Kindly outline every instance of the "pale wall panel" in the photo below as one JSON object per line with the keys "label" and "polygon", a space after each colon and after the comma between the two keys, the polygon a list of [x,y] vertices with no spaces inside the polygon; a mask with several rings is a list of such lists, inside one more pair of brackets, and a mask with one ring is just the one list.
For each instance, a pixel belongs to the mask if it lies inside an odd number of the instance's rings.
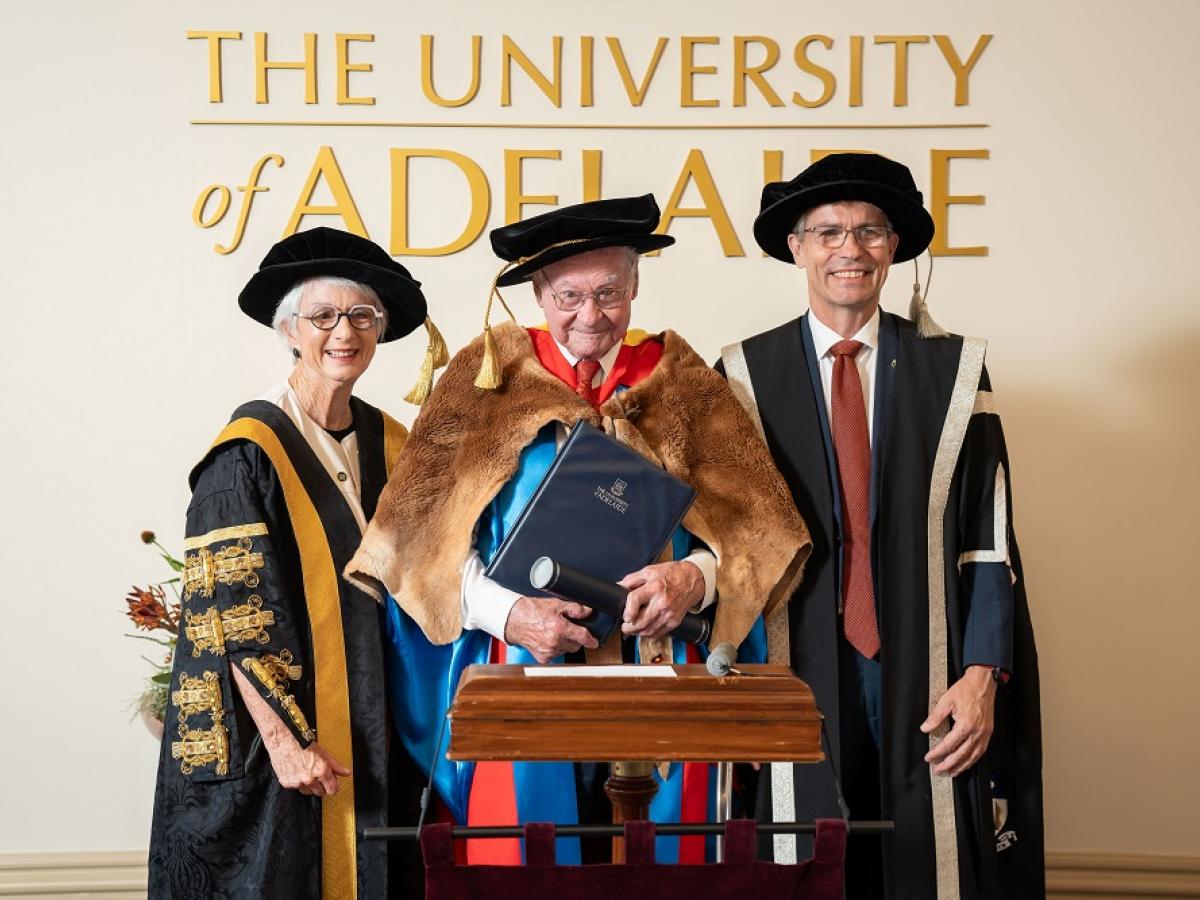
{"label": "pale wall panel", "polygon": [[[267,247],[280,235],[320,146],[333,147],[369,233],[386,245],[392,237],[390,147],[437,148],[470,156],[487,174],[492,228],[504,215],[504,149],[559,149],[562,160],[525,163],[525,193],[580,199],[582,151],[602,148],[605,196],[653,190],[664,204],[691,148],[701,148],[746,256],[726,258],[707,219],[678,219],[678,246],[645,264],[634,324],[678,327],[711,359],[722,344],[785,320],[801,310],[799,274],[758,255],[751,233],[765,150],[781,150],[789,178],[817,147],[872,147],[906,161],[928,192],[931,149],[988,149],[991,158],[953,163],[953,192],[986,195],[985,206],[956,206],[949,216],[954,243],[988,245],[987,258],[939,258],[930,303],[948,328],[990,338],[989,364],[1011,444],[1018,527],[1042,658],[1049,849],[1188,854],[1200,845],[1194,748],[1200,743],[1195,572],[1198,431],[1190,370],[1200,344],[1194,243],[1200,183],[1194,172],[1200,73],[1193,50],[1200,9],[1194,2],[1011,2],[1001,7],[933,2],[804,5],[776,0],[741,5],[615,2],[588,8],[530,0],[518,16],[496,4],[299,3],[175,5],[136,0],[106,5],[62,1],[6,7],[5,34],[19,35],[0,58],[1,164],[5,177],[1,279],[12,317],[2,361],[5,493],[3,634],[0,767],[10,775],[0,825],[0,851],[135,849],[146,845],[156,749],[125,710],[145,669],[119,615],[123,592],[161,571],[136,536],[149,526],[177,549],[187,496],[184,475],[233,407],[286,375],[288,360],[270,335],[238,314],[232,299]],[[986,123],[985,129],[942,131],[667,131],[206,127],[188,121],[217,117],[498,123]],[[796,39],[819,32],[835,38],[834,50],[812,55],[838,74],[838,90],[825,108],[772,110],[754,93],[746,109],[730,108],[732,36],[763,34],[781,43],[782,61],[768,76],[782,96],[819,87],[789,61]],[[486,289],[497,267],[484,237],[453,257],[404,259],[426,286],[437,322],[456,348],[478,332]],[[943,33],[965,49],[983,32],[996,35],[972,75],[969,107],[953,107],[950,73],[932,43],[910,48],[909,107],[892,107],[891,48],[873,45],[872,35]],[[466,188],[454,169],[426,160],[413,170],[412,241],[446,242],[466,221]],[[557,110],[521,75],[511,109],[499,106],[498,44],[507,32],[543,67],[553,34],[565,36],[564,108]],[[190,223],[192,204],[205,184],[243,185],[253,163],[268,152],[286,160],[265,169],[241,248],[222,257],[211,246],[231,240],[240,193],[225,221],[207,232]],[[484,35],[486,60],[479,99],[457,111],[432,106],[420,94],[420,34],[437,35],[443,90],[462,89],[466,74],[455,60],[474,33]],[[319,104],[304,106],[298,73],[271,74],[271,104],[253,104],[252,31],[267,30],[273,58],[296,57],[302,29],[319,34]],[[424,349],[416,336],[380,354],[360,393],[411,422],[403,401]],[[333,104],[333,33],[375,32],[353,55],[376,64],[351,87],[379,98],[374,108]],[[602,39],[619,35],[634,67],[643,67],[658,36],[671,39],[642,108],[629,108]],[[722,43],[696,53],[720,74],[697,78],[697,95],[720,98],[719,109],[680,109],[679,36],[716,34]],[[208,104],[204,45],[184,38],[187,28],[241,29],[246,39],[226,48],[225,104]],[[579,108],[578,36],[596,36],[596,106]],[[866,34],[863,107],[847,105],[848,36]],[[906,309],[911,269],[894,271],[885,305]],[[533,321],[533,302],[520,288],[508,293],[521,318]]]}

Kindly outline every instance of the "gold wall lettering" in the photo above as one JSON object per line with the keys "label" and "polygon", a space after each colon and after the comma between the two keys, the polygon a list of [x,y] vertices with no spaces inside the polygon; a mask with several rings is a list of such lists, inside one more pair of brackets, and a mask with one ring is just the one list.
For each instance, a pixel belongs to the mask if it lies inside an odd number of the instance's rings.
{"label": "gold wall lettering", "polygon": [[238,220],[233,239],[229,245],[214,245],[214,249],[218,254],[225,255],[233,252],[240,245],[245,233],[251,206],[254,194],[269,191],[269,187],[258,183],[263,169],[269,161],[280,167],[285,163],[283,157],[277,154],[265,154],[257,160],[253,166],[245,184],[236,188],[244,195],[239,208]]}
{"label": "gold wall lettering", "polygon": [[582,202],[592,202],[602,198],[601,189],[603,152],[598,149],[586,149],[581,151],[582,175]]}
{"label": "gold wall lettering", "polygon": [[240,40],[242,36],[241,31],[222,31],[188,30],[186,36],[188,40],[201,39],[206,40],[208,48],[209,86],[209,94],[208,99],[210,103],[223,103],[223,90],[221,40]]}
{"label": "gold wall lettering", "polygon": [[[459,151],[433,148],[391,148],[391,236],[387,246],[393,256],[448,256],[469,247],[484,233],[491,210],[491,186],[487,175],[478,163]],[[419,165],[430,165],[434,159],[456,166],[469,183],[470,204],[461,233],[444,245],[429,247],[413,246],[410,236],[410,183],[416,176],[409,170]],[[725,257],[745,256],[744,246],[728,214],[722,193],[700,147],[687,151],[664,211],[659,231],[668,233],[675,218],[707,218],[714,229]],[[322,147],[287,227],[290,233],[305,215],[340,216],[348,229],[368,236],[346,181],[329,147]],[[952,194],[949,162],[954,159],[989,159],[990,152],[982,147],[957,150],[936,150],[931,153],[928,201],[938,229],[930,251],[935,255],[986,256],[986,247],[954,247],[947,207],[954,204],[982,204],[982,195]],[[524,194],[523,160],[545,160],[547,164],[563,162],[563,151],[557,148],[504,150],[503,192],[505,221],[525,214],[525,206],[558,203],[559,195]],[[785,180],[808,164],[832,152],[873,152],[873,147],[810,148],[807,161],[777,149],[759,149],[764,180]],[[604,151],[589,148],[580,152],[580,198],[586,201],[602,198]],[[231,248],[236,246],[245,232],[253,192],[267,189],[256,183],[237,188],[246,193]],[[327,173],[337,203],[330,206],[315,206],[308,203],[322,173]],[[696,207],[682,207],[682,197],[694,183],[703,203]],[[271,153],[258,162],[277,159],[282,165],[282,158]],[[205,200],[215,187],[210,184],[200,196]],[[212,227],[215,215],[204,221],[204,227]],[[262,166],[256,166],[250,182],[256,179]],[[747,190],[740,180],[735,189]],[[217,252],[227,252],[218,244]]]}
{"label": "gold wall lettering", "polygon": [[[205,188],[198,197],[193,209],[193,223],[203,228],[209,228],[221,221],[228,209],[231,199],[231,193],[227,185],[213,184]],[[217,205],[213,214],[205,218],[204,211],[214,192],[218,197]]]}
{"label": "gold wall lettering", "polygon": [[699,107],[719,107],[720,101],[715,98],[696,98],[693,82],[696,75],[716,75],[719,69],[714,65],[698,65],[695,61],[695,46],[700,45],[718,45],[720,39],[716,36],[686,36],[680,38],[680,108]]}
{"label": "gold wall lettering", "polygon": [[[254,194],[269,191],[269,187],[257,183],[267,162],[272,162],[281,167],[284,162],[283,157],[276,154],[265,154],[252,167],[246,184],[236,187],[243,195],[239,210],[238,220],[232,240],[228,245],[215,244],[212,249],[219,254],[226,255],[239,248],[244,236]],[[192,220],[198,226],[205,229],[210,228],[222,221],[230,206],[231,192],[228,186],[221,184],[212,184],[203,189],[197,199],[193,209]],[[214,192],[218,195],[217,208],[205,218],[204,212]]]}
{"label": "gold wall lettering", "polygon": [[911,44],[926,44],[929,39],[927,35],[878,35],[873,39],[876,45],[894,44],[893,97],[893,106],[898,107],[908,106],[908,74],[909,70],[908,61],[909,57],[908,49]]}
{"label": "gold wall lettering", "polygon": [[558,36],[552,37],[552,75],[548,77],[538,69],[520,47],[506,33],[501,40],[501,94],[500,105],[506,107],[512,104],[511,80],[512,76],[512,63],[516,62],[530,79],[555,106],[561,108],[562,104],[562,58],[563,38]]}
{"label": "gold wall lettering", "polygon": [[422,82],[422,90],[426,99],[438,106],[449,108],[457,108],[471,102],[478,94],[480,83],[482,44],[482,36],[474,35],[471,39],[471,75],[468,89],[463,95],[455,99],[449,99],[440,95],[434,85],[433,67],[434,63],[434,35],[422,35],[420,55]]}
{"label": "gold wall lettering", "polygon": [[[818,34],[797,35],[783,40],[769,35],[693,35],[657,36],[655,47],[636,77],[619,36],[604,37],[610,60],[596,57],[596,35],[548,35],[536,46],[503,33],[495,37],[471,36],[469,50],[451,46],[449,64],[443,64],[443,72],[469,72],[469,79],[459,96],[446,97],[435,88],[434,34],[413,35],[423,98],[438,108],[459,108],[478,101],[485,67],[497,73],[498,95],[492,95],[502,108],[512,106],[515,69],[557,109],[564,106],[564,69],[578,72],[580,109],[594,107],[598,78],[618,81],[630,108],[642,106],[668,50],[678,55],[678,103],[680,108],[744,106],[751,83],[770,107],[796,106],[809,109],[842,98],[848,108],[862,105],[864,70],[873,73],[881,96],[889,94],[893,108],[907,106],[909,73],[913,66],[934,67],[952,82],[955,106],[969,105],[970,77],[994,35],[979,34],[966,55],[946,34],[885,34],[868,36],[855,34],[840,37]],[[302,33],[302,59],[271,60],[267,52],[268,32],[253,32],[253,51],[241,43],[241,30],[186,30],[186,38],[206,42],[207,102],[225,103],[224,64],[230,55],[254,54],[236,69],[253,69],[253,95],[257,104],[269,104],[268,75],[273,70],[303,70],[304,103],[318,104],[318,34]],[[371,106],[376,97],[351,95],[349,81],[351,73],[374,73],[375,63],[350,59],[352,42],[374,43],[374,33],[333,33],[333,53],[322,58],[333,60],[334,102],[340,106]],[[811,75],[823,85],[816,99],[800,91],[796,82]],[[844,70],[850,75],[840,98],[834,70]],[[750,46],[762,47],[762,61],[749,63]],[[784,46],[790,50],[791,65],[780,66]],[[813,58],[813,45],[820,45],[820,63]],[[294,31],[282,39],[295,42]]]}
{"label": "gold wall lettering", "polygon": [[[598,96],[622,98],[631,110],[643,106],[651,90],[677,90],[679,109],[763,106],[768,110],[863,107],[865,97],[897,109],[908,107],[910,74],[919,72],[924,86],[936,72],[946,85],[943,102],[958,107],[969,106],[971,80],[994,37],[987,33],[954,40],[947,34],[801,34],[786,38],[765,34],[655,36],[653,49],[640,50],[633,60],[619,36],[607,35],[600,49],[597,35],[548,35],[536,41],[501,33],[493,36],[471,35],[450,45],[430,34],[416,35],[422,97],[435,108],[461,108],[481,101],[486,70],[493,72],[491,102],[504,109],[514,104],[514,79],[540,93],[556,111],[570,104],[563,91],[578,70],[578,109],[595,108]],[[490,223],[493,184],[478,161],[454,148],[389,148],[391,191],[389,252],[395,256],[447,256],[475,244]],[[289,33],[282,40],[303,43],[300,58],[273,59],[268,52],[268,32],[252,32],[253,41],[243,42],[241,30],[189,29],[188,40],[202,42],[208,77],[207,102],[225,103],[224,63],[236,56],[238,73],[253,69],[255,102],[269,104],[267,81],[274,69],[302,70],[305,104],[317,104],[316,78],[331,76],[337,105],[374,106],[375,95],[351,91],[351,78],[377,74],[378,64],[363,59],[377,35],[367,32]],[[551,207],[565,201],[601,199],[603,151],[597,148],[580,149],[579,192],[526,193],[526,160],[564,161],[564,149],[552,147],[503,148],[503,170],[493,176],[505,225],[530,214],[529,207]],[[429,165],[434,159],[454,165],[466,178],[470,197],[458,235],[435,246],[414,246],[410,217],[410,168]],[[298,232],[307,217],[333,217],[335,226],[371,238],[333,147],[325,144],[316,153],[282,230],[284,237]],[[742,240],[727,216],[725,203],[699,147],[686,150],[661,230],[680,217],[708,218],[726,257],[746,256]],[[935,255],[986,256],[986,246],[957,246],[950,235],[949,206],[983,203],[982,194],[954,194],[948,181],[951,158],[988,158],[984,148],[932,152],[929,195],[938,229],[930,251]],[[268,164],[285,165],[282,154],[261,155],[238,190],[243,195],[230,241],[212,245],[216,253],[229,254],[242,245],[255,195],[270,189],[262,180]],[[230,218],[234,182],[206,184],[193,202],[192,221],[207,230]],[[687,123],[619,119],[605,128],[688,129]],[[790,174],[801,166],[785,166],[779,149],[761,148],[766,169]],[[934,122],[895,126],[922,128],[981,128],[987,123]],[[442,94],[435,85],[435,47],[443,51],[442,75],[452,78]],[[700,207],[682,207],[681,194],[694,183],[702,197]],[[698,127],[738,128],[738,122],[687,120]],[[445,125],[499,126],[485,118],[482,122],[446,121]],[[317,43],[333,39],[333,53],[316,54]],[[782,128],[805,124],[787,116],[775,120]],[[324,189],[332,196],[332,203],[313,202]],[[744,127],[771,129],[773,119]],[[857,123],[853,127],[891,127],[886,123]],[[741,181],[726,190],[754,190]],[[347,124],[398,124],[347,120]],[[514,130],[531,127],[514,121]],[[678,85],[660,83],[677,77]]]}
{"label": "gold wall lettering", "polygon": [[818,43],[830,50],[833,45],[833,39],[825,35],[811,35],[804,38],[795,45],[794,58],[797,68],[817,78],[822,86],[822,93],[814,99],[808,99],[798,91],[793,92],[791,98],[793,104],[805,108],[816,108],[824,106],[832,100],[836,90],[837,82],[833,72],[827,68],[813,62],[808,55],[808,48],[813,43]]}
{"label": "gold wall lettering", "polygon": [[[402,149],[393,148],[390,152],[392,183],[392,211],[391,215],[392,235],[388,250],[392,255],[433,256],[449,255],[470,246],[482,233],[486,226],[490,207],[490,190],[487,178],[481,167],[467,156],[451,150],[423,149]],[[408,219],[409,204],[408,199],[409,169],[410,160],[419,158],[440,159],[457,166],[467,179],[471,200],[471,206],[465,227],[456,239],[440,247],[418,248],[410,245]]]}
{"label": "gold wall lettering", "polygon": [[[367,231],[347,185],[345,178],[330,146],[322,146],[310,170],[304,186],[284,230],[284,237],[297,233],[303,217],[311,215],[337,215],[341,217],[347,230],[362,237],[367,237]],[[312,197],[322,179],[326,182],[334,201],[333,205],[316,205],[312,203]]]}
{"label": "gold wall lettering", "polygon": [[[694,148],[689,153],[679,177],[663,209],[658,232],[667,233],[673,220],[680,217],[701,217],[709,219],[717,233],[723,251],[726,256],[745,256],[744,252],[701,149]],[[704,204],[700,207],[682,207],[682,198],[689,184],[694,182]],[[657,255],[659,251],[652,251],[649,255]]]}
{"label": "gold wall lettering", "polygon": [[850,71],[848,107],[861,107],[863,103],[863,64],[865,40],[863,35],[850,35]]}
{"label": "gold wall lettering", "polygon": [[[752,82],[762,97],[773,107],[780,107],[786,105],[767,81],[764,73],[776,66],[780,57],[779,43],[770,38],[756,34],[755,36],[734,36],[733,106],[740,107],[747,106],[747,86]],[[748,63],[749,47],[753,44],[763,48],[763,60],[753,65]]]}
{"label": "gold wall lettering", "polygon": [[956,106],[965,106],[969,104],[969,76],[985,48],[989,45],[993,36],[989,34],[980,35],[968,59],[964,63],[960,58],[948,35],[937,34],[932,37],[953,71],[955,83],[954,102]]}
{"label": "gold wall lettering", "polygon": [[988,255],[988,246],[954,247],[950,245],[949,206],[954,205],[983,205],[986,199],[984,195],[956,195],[949,193],[950,162],[955,159],[988,159],[990,155],[987,149],[961,150],[932,149],[931,154],[931,167],[932,173],[930,194],[928,202],[930,211],[935,223],[935,233],[930,248],[931,254],[941,256],[959,256],[976,257]]}
{"label": "gold wall lettering", "polygon": [[316,55],[317,35],[313,33],[303,33],[304,59],[299,61],[273,61],[268,59],[267,42],[268,35],[264,32],[255,32],[254,37],[255,59],[255,102],[259,104],[268,104],[267,74],[270,69],[301,70],[305,73],[304,84],[304,103],[309,104],[317,104],[317,84]]}
{"label": "gold wall lettering", "polygon": [[580,52],[581,56],[580,71],[580,107],[590,107],[594,105],[594,38],[590,36],[585,36],[580,38]]}
{"label": "gold wall lettering", "polygon": [[626,95],[632,108],[642,106],[664,52],[669,44],[669,38],[659,37],[640,83],[635,83],[630,67],[619,38],[610,36],[605,38]]}
{"label": "gold wall lettering", "polygon": [[523,218],[522,210],[525,205],[538,204],[552,206],[557,205],[559,200],[557,195],[527,195],[523,193],[523,160],[528,159],[561,160],[561,150],[552,149],[540,150],[515,150],[505,149],[504,154],[505,192],[505,225],[519,221]]}
{"label": "gold wall lettering", "polygon": [[353,72],[373,72],[373,64],[363,62],[353,63],[349,61],[350,42],[374,42],[374,35],[367,33],[339,33],[335,35],[337,75],[336,92],[336,100],[339,105],[375,105],[375,97],[351,97],[349,91],[349,75]]}

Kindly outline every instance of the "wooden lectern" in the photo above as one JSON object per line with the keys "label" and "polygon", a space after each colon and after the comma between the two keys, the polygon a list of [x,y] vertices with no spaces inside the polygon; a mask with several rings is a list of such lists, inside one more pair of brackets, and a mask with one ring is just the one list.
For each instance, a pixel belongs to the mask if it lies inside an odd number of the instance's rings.
{"label": "wooden lectern", "polygon": [[[783,665],[739,665],[740,674],[714,677],[701,665],[663,666],[542,666],[534,676],[532,667],[501,665],[473,665],[464,672],[449,714],[452,726],[449,760],[612,762],[612,772],[604,789],[614,804],[614,822],[645,819],[657,788],[653,776],[654,763],[666,761],[739,762],[821,762],[824,758],[820,745],[821,717],[809,687]],[[614,839],[614,862],[623,862],[623,842]]]}

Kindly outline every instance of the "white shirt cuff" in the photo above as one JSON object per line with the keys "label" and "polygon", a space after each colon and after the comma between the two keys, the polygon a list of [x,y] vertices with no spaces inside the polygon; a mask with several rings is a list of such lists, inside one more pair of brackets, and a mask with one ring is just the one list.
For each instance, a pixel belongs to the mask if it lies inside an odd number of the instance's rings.
{"label": "white shirt cuff", "polygon": [[713,553],[706,549],[699,549],[687,556],[683,561],[691,562],[699,568],[704,580],[704,595],[698,606],[693,608],[694,613],[704,610],[714,602],[716,593],[716,571],[717,561]]}
{"label": "white shirt cuff", "polygon": [[484,575],[484,566],[477,552],[472,551],[464,562],[461,583],[461,610],[464,630],[482,630],[502,641],[508,617],[514,604],[522,595],[501,586]]}

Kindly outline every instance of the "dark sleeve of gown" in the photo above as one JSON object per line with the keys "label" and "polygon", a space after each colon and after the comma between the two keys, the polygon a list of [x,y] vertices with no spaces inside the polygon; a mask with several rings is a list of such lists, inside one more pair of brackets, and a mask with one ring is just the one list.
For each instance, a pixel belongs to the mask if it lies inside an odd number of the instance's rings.
{"label": "dark sleeve of gown", "polygon": [[211,458],[200,475],[187,514],[180,631],[166,722],[168,732],[177,735],[170,748],[184,775],[198,782],[240,777],[240,751],[249,736],[236,734],[239,728],[255,728],[245,711],[229,668],[237,666],[304,746],[315,739],[311,715],[311,673],[307,671],[309,630],[295,546],[274,471],[260,449],[241,442],[221,449]]}
{"label": "dark sleeve of gown", "polygon": [[969,601],[969,611],[964,635],[963,664],[995,666],[1011,673],[1013,664],[1012,636],[1014,600],[1010,551],[1012,528],[1011,493],[1008,481],[1008,463],[1002,426],[993,402],[989,377],[984,369],[960,459],[964,503],[960,505],[959,538],[959,570],[964,595]]}

